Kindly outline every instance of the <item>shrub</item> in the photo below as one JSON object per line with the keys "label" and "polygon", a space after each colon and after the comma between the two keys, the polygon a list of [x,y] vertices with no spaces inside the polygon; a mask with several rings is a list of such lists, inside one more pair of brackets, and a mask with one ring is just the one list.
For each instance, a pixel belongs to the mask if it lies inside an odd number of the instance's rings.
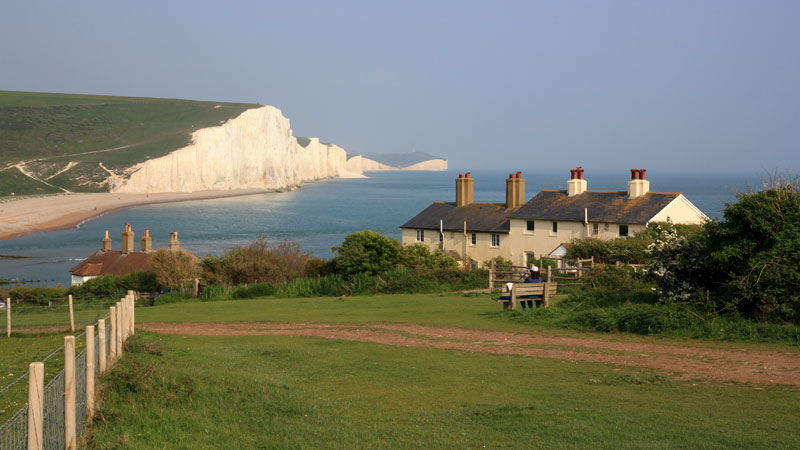
{"label": "shrub", "polygon": [[178,290],[174,290],[157,296],[154,301],[154,305],[158,305],[181,302],[190,301],[194,300],[191,293],[185,292]]}
{"label": "shrub", "polygon": [[236,299],[245,299],[269,296],[273,295],[277,291],[277,287],[270,283],[260,283],[252,285],[239,287],[231,291],[231,298]]}
{"label": "shrub", "polygon": [[306,253],[302,252],[298,244],[284,241],[272,247],[263,236],[247,246],[238,246],[229,250],[221,257],[210,256],[203,259],[201,263],[204,273],[203,277],[208,282],[214,284],[224,283],[230,285],[261,283],[284,283],[292,279],[306,275],[311,257]]}
{"label": "shrub", "polygon": [[334,246],[331,250],[337,253],[336,262],[337,273],[345,275],[352,275],[363,273],[374,275],[389,270],[395,266],[402,263],[402,252],[400,243],[395,239],[387,237],[369,230],[364,230],[348,235],[340,246]]}
{"label": "shrub", "polygon": [[582,277],[583,285],[570,295],[569,302],[582,304],[586,307],[618,305],[627,302],[648,303],[654,303],[658,301],[658,292],[653,284],[644,280],[628,266],[617,267],[613,266],[597,267]]}
{"label": "shrub", "polygon": [[174,251],[161,249],[156,252],[153,258],[151,269],[154,274],[159,285],[166,287],[173,290],[188,283],[192,280],[200,277],[200,268],[197,263],[197,257],[189,252],[179,251]]}
{"label": "shrub", "polygon": [[8,291],[7,296],[8,297],[27,303],[45,305],[51,302],[59,303],[64,301],[68,292],[64,288],[42,287],[32,287],[18,286]]}
{"label": "shrub", "polygon": [[404,265],[412,267],[419,267],[431,269],[446,268],[454,268],[458,266],[457,261],[453,258],[446,255],[438,249],[432,253],[429,247],[421,243],[416,243],[402,247],[402,261]]}

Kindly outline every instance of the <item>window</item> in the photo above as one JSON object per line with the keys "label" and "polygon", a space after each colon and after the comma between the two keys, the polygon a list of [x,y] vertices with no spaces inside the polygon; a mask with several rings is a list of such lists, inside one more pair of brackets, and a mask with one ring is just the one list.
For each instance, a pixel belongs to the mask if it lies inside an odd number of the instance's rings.
{"label": "window", "polygon": [[592,225],[592,234],[593,236],[597,236],[599,233],[599,224],[595,223],[593,224]]}
{"label": "window", "polygon": [[622,237],[627,237],[628,235],[628,225],[620,225],[619,228],[619,236]]}
{"label": "window", "polygon": [[471,245],[476,245],[477,239],[477,234],[475,233],[471,233]]}
{"label": "window", "polygon": [[419,242],[424,242],[424,230],[416,230],[416,241]]}
{"label": "window", "polygon": [[527,226],[526,230],[529,232],[534,232],[535,230],[535,221],[533,220],[528,220],[527,222]]}
{"label": "window", "polygon": [[557,221],[553,221],[552,224],[552,233],[553,235],[557,234],[558,230],[558,223]]}
{"label": "window", "polygon": [[500,243],[500,235],[498,234],[492,234],[492,247],[499,247]]}

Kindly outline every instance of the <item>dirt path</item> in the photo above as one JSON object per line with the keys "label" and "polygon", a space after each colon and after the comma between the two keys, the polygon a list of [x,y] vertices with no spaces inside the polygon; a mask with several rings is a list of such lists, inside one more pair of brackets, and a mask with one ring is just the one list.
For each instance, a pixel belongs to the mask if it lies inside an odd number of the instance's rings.
{"label": "dirt path", "polygon": [[518,333],[433,327],[414,324],[357,324],[339,325],[304,323],[143,323],[138,328],[160,333],[194,335],[291,335],[376,343],[399,346],[455,350],[604,363],[651,368],[670,373],[675,378],[687,380],[700,379],[800,386],[800,354],[762,351],[721,349],[600,339],[596,337],[582,338],[544,336]]}

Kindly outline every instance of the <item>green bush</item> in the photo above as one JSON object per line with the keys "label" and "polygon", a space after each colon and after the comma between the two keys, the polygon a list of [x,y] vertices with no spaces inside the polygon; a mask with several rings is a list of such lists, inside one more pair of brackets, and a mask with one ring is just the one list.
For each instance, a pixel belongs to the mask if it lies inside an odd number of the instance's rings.
{"label": "green bush", "polygon": [[326,264],[310,263],[311,258],[309,254],[303,252],[298,244],[284,241],[274,246],[270,245],[262,235],[254,242],[246,246],[238,246],[227,251],[221,257],[209,256],[200,261],[203,271],[203,277],[206,282],[213,284],[225,284],[232,286],[245,284],[266,283],[280,284],[307,275],[308,268],[322,270]]}
{"label": "green bush", "polygon": [[231,298],[236,299],[245,299],[269,296],[274,295],[278,288],[273,284],[269,283],[259,283],[248,286],[243,286],[232,290],[231,294]]}
{"label": "green bush", "polygon": [[654,284],[644,280],[628,266],[617,267],[613,266],[597,267],[582,277],[583,284],[570,294],[568,301],[572,303],[581,304],[585,307],[605,306],[616,305],[628,302],[647,303],[654,303],[659,300],[658,292]]}
{"label": "green bush", "polygon": [[190,301],[194,300],[191,293],[185,292],[178,290],[174,290],[157,296],[154,301],[154,305],[161,305],[166,304],[183,302]]}
{"label": "green bush", "polygon": [[33,304],[46,305],[51,302],[56,303],[62,303],[66,298],[67,290],[62,288],[44,287],[33,287],[17,286],[7,292],[6,297],[18,300],[24,303]]}
{"label": "green bush", "polygon": [[431,253],[429,246],[419,243],[415,243],[408,245],[402,247],[402,261],[404,265],[411,267],[434,269],[445,268],[455,268],[459,265],[455,259],[446,255],[439,249]]}
{"label": "green bush", "polygon": [[202,286],[199,294],[199,298],[204,301],[215,300],[226,300],[231,298],[231,289],[230,289],[224,285],[214,284]]}
{"label": "green bush", "polygon": [[337,273],[344,275],[353,275],[363,273],[374,275],[391,269],[395,266],[401,264],[403,259],[401,245],[396,239],[389,238],[369,230],[364,230],[348,235],[340,246],[333,247],[332,251],[337,253],[336,262]]}

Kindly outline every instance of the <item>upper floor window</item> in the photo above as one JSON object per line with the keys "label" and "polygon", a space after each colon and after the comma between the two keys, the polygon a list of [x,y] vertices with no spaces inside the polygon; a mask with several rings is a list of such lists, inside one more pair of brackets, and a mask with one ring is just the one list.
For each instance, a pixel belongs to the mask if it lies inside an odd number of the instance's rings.
{"label": "upper floor window", "polygon": [[500,243],[500,235],[498,234],[492,234],[492,247],[499,247]]}
{"label": "upper floor window", "polygon": [[416,241],[419,242],[424,242],[424,230],[416,230]]}
{"label": "upper floor window", "polygon": [[477,241],[477,234],[475,233],[471,233],[471,245],[476,245]]}
{"label": "upper floor window", "polygon": [[533,220],[528,220],[526,226],[526,230],[530,232],[534,232],[535,230],[535,221]]}
{"label": "upper floor window", "polygon": [[592,225],[592,234],[593,236],[597,236],[599,233],[599,224],[595,223],[593,224]]}
{"label": "upper floor window", "polygon": [[552,234],[557,234],[558,230],[558,223],[557,221],[553,221],[552,224]]}
{"label": "upper floor window", "polygon": [[619,236],[622,237],[627,237],[629,232],[628,227],[628,225],[620,225],[619,228]]}

